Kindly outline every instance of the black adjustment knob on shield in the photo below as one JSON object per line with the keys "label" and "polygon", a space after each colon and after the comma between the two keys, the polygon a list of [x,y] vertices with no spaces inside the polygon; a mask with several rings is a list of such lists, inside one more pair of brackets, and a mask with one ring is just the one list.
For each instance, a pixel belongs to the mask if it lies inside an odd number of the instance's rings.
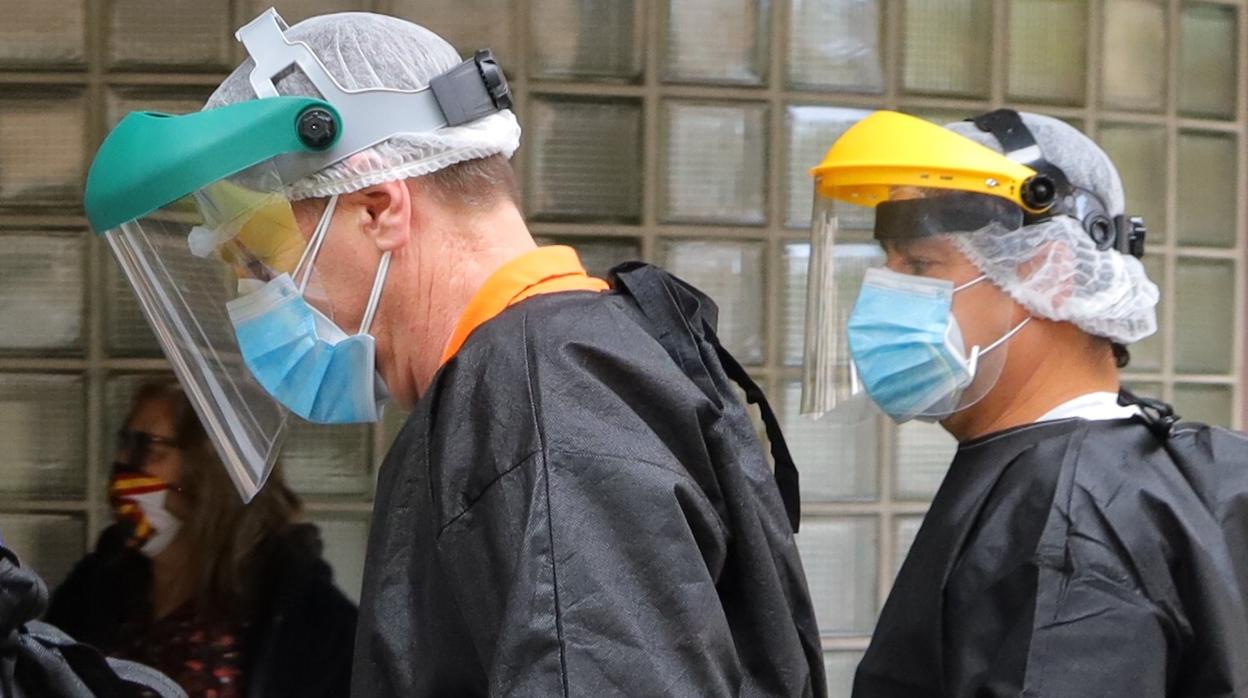
{"label": "black adjustment knob on shield", "polygon": [[334,116],[324,108],[312,107],[301,113],[297,123],[297,130],[300,141],[310,148],[320,150],[329,147],[335,140],[337,133],[337,125]]}
{"label": "black adjustment knob on shield", "polygon": [[1042,211],[1048,209],[1055,201],[1057,194],[1057,186],[1052,178],[1044,174],[1036,174],[1024,182],[1022,186],[1021,195],[1024,204],[1029,208],[1036,211]]}

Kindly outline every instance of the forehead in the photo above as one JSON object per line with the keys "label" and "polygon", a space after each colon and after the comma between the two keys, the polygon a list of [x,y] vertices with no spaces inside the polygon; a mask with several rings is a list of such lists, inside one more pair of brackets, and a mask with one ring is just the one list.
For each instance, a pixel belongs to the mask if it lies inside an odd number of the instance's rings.
{"label": "forehead", "polygon": [[126,425],[128,429],[149,433],[157,436],[170,437],[176,436],[173,422],[172,407],[169,401],[162,398],[149,398],[139,402],[134,408]]}

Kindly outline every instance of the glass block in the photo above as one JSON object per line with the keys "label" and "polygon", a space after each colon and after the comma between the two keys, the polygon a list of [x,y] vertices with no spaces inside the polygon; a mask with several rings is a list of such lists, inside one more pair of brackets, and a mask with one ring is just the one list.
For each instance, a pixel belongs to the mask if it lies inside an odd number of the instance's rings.
{"label": "glass block", "polygon": [[[1160,328],[1151,336],[1132,344],[1128,347],[1131,357],[1128,371],[1160,371],[1163,366],[1163,334]],[[1160,321],[1166,300],[1164,293],[1164,256],[1159,250],[1152,253],[1146,253],[1142,260],[1148,278],[1155,283],[1162,292],[1157,310],[1157,314]]]}
{"label": "glass block", "polygon": [[116,356],[159,357],[162,351],[131,287],[113,255],[109,254],[105,263],[105,280],[106,292],[104,300],[105,311],[104,330],[109,354]]}
{"label": "glass block", "polygon": [[4,513],[0,515],[0,532],[3,536],[4,545],[16,553],[23,567],[29,568],[42,577],[50,592],[55,589],[64,579],[77,561],[83,557],[86,551],[86,524],[80,516],[60,514]]}
{"label": "glass block", "polygon": [[115,126],[121,119],[131,112],[138,111],[151,111],[169,114],[184,114],[200,111],[213,90],[209,88],[179,88],[175,90],[159,90],[148,88],[115,87],[110,90],[107,96],[107,117],[109,127]]}
{"label": "glass block", "polygon": [[1166,132],[1164,127],[1121,124],[1102,124],[1099,131],[1099,143],[1114,163],[1123,181],[1126,196],[1127,214],[1143,216],[1148,229],[1148,242],[1161,242],[1167,237],[1166,224],[1166,179],[1163,175],[1167,166],[1167,153]]}
{"label": "glass block", "polygon": [[286,479],[291,488],[303,496],[358,497],[368,494],[372,479],[368,448],[369,428],[365,425],[350,425],[328,426],[311,424],[292,416],[280,456]]}
{"label": "glass block", "polygon": [[938,424],[913,421],[898,426],[896,433],[896,496],[901,499],[916,500],[929,500],[934,496],[956,453],[958,443]]}
{"label": "glass block", "polygon": [[644,53],[642,4],[631,0],[549,0],[531,4],[529,14],[533,56],[530,71],[535,77],[554,78],[602,78],[633,81],[640,78]]}
{"label": "glass block", "polygon": [[[813,205],[813,180],[808,171],[820,162],[837,139],[854,124],[871,113],[867,110],[814,106],[790,106],[786,110],[787,144],[786,176],[787,196],[785,222],[787,227],[808,229]],[[863,209],[866,215],[870,215],[870,209]]]}
{"label": "glass block", "polygon": [[381,423],[381,447],[377,453],[377,463],[383,462],[386,454],[404,426],[410,414],[395,403],[391,402],[385,405]]}
{"label": "glass block", "polygon": [[637,222],[641,212],[642,125],[640,104],[637,100],[579,99],[559,99],[536,97],[531,105],[527,154],[529,173],[525,188],[528,197],[527,208],[533,218],[539,220],[596,220]]}
{"label": "glass block", "polygon": [[84,58],[85,32],[84,17],[86,4],[80,0],[46,0],[42,2],[9,2],[4,5],[5,22],[0,26],[0,65],[15,67],[30,67],[61,66],[82,63]]}
{"label": "glass block", "polygon": [[894,522],[894,557],[892,571],[894,579],[911,548],[923,521],[923,516],[898,516]]}
{"label": "glass block", "polygon": [[1178,139],[1178,200],[1177,231],[1179,244],[1231,247],[1235,246],[1237,213],[1237,141],[1233,134],[1180,132]]}
{"label": "glass block", "polygon": [[0,334],[0,349],[30,352],[34,350],[72,350],[81,348],[84,334],[84,238],[80,235],[66,236],[11,234],[0,234],[0,300],[0,327],[8,328]]}
{"label": "glass block", "polygon": [[319,528],[324,547],[323,557],[330,566],[337,586],[354,602],[358,603],[361,589],[368,534],[368,521],[358,518],[337,518],[312,515],[311,522]]}
{"label": "glass block", "polygon": [[127,0],[107,4],[111,9],[108,55],[111,64],[119,67],[134,68],[147,67],[167,69],[175,66],[185,70],[218,70],[232,67],[230,52],[235,42],[229,3],[197,0]]}
{"label": "glass block", "polygon": [[291,25],[313,16],[330,13],[352,11],[365,11],[371,9],[367,0],[250,0],[251,10],[248,17],[254,17],[270,7],[276,8],[284,20]]}
{"label": "glass block", "polygon": [[1159,399],[1164,399],[1164,392],[1162,384],[1154,382],[1144,381],[1132,381],[1123,381],[1122,385],[1138,396]]}
{"label": "glass block", "polygon": [[1198,116],[1233,117],[1236,109],[1237,93],[1237,9],[1233,6],[1204,3],[1184,3],[1180,27],[1180,73],[1178,103],[1181,112]]}
{"label": "glass block", "polygon": [[1235,277],[1234,264],[1230,261],[1180,258],[1177,263],[1176,276],[1176,307],[1190,311],[1176,313],[1174,368],[1176,372],[1197,373],[1228,373],[1232,371],[1232,350],[1235,321]]}
{"label": "glass block", "polygon": [[992,33],[991,0],[905,0],[902,42],[902,81],[906,92],[981,97],[988,93],[991,41],[983,40]]}
{"label": "glass block", "polygon": [[1007,77],[1008,93],[1012,98],[1068,104],[1081,104],[1085,101],[1087,66],[1087,31],[1088,9],[1087,0],[1011,0],[1009,4],[1009,41]]}
{"label": "glass block", "polygon": [[825,651],[823,657],[828,690],[828,698],[849,698],[851,694],[853,681],[858,666],[863,656],[863,652],[851,651]]}
{"label": "glass block", "polygon": [[718,305],[719,313],[717,335],[726,348],[743,364],[759,364],[763,362],[765,341],[763,319],[765,302],[764,249],[762,242],[743,242],[683,240],[665,242],[663,252],[663,264],[670,272],[703,291]]}
{"label": "glass block", "polygon": [[665,183],[661,208],[663,219],[670,222],[761,224],[765,222],[766,140],[767,107],[763,104],[738,105],[668,102],[664,106],[665,129],[663,162]]}
{"label": "glass block", "polygon": [[1102,101],[1107,106],[1138,110],[1159,111],[1165,107],[1166,83],[1166,4],[1159,0],[1105,0],[1102,81]]}
{"label": "glass block", "polygon": [[462,57],[473,56],[477,49],[490,48],[507,75],[511,77],[508,60],[512,54],[512,35],[516,32],[511,20],[511,0],[390,0],[389,13],[419,24],[435,32],[454,46]]}
{"label": "glass block", "polygon": [[872,500],[878,498],[878,421],[874,417],[862,418],[858,415],[846,416],[834,411],[817,419],[800,414],[802,387],[799,380],[785,383],[779,415],[788,446],[801,474],[801,491],[803,500],[809,502],[845,500]]}
{"label": "glass block", "polygon": [[0,469],[0,494],[39,497],[66,497],[81,496],[85,487],[85,391],[82,377],[77,375],[41,375],[0,373],[0,439],[5,451],[4,467]]}
{"label": "glass block", "polygon": [[870,633],[876,619],[878,598],[877,567],[878,545],[878,526],[875,518],[861,517],[803,519],[800,532],[795,537],[806,575],[821,635]]}
{"label": "glass block", "polygon": [[881,4],[879,0],[845,0],[838,2],[823,0],[792,0],[789,17],[789,41],[786,66],[786,73],[789,84],[794,87],[868,93],[881,93],[883,89],[883,63],[881,45]]}
{"label": "glass block", "polygon": [[810,252],[810,245],[806,243],[792,243],[784,246],[782,254],[783,286],[781,301],[782,305],[781,346],[783,362],[787,366],[801,366],[804,358],[805,326],[807,291],[807,282]]}
{"label": "glass block", "polygon": [[1174,386],[1174,406],[1177,413],[1186,421],[1193,421],[1225,427],[1232,427],[1232,400],[1233,392],[1232,387],[1225,385],[1186,384],[1179,383]]}
{"label": "glass block", "polygon": [[591,276],[606,279],[610,270],[621,263],[641,259],[640,241],[630,238],[566,237],[547,240],[548,244],[566,245],[575,248],[584,267]]}
{"label": "glass block", "polygon": [[0,93],[0,170],[0,205],[70,204],[80,201],[85,163],[90,159],[84,154],[85,124],[84,102],[80,93],[70,93],[54,97],[49,94],[52,90],[43,90],[40,97]]}
{"label": "glass block", "polygon": [[668,0],[667,31],[664,77],[669,81],[690,81],[758,85],[765,83],[768,70],[769,0]]}

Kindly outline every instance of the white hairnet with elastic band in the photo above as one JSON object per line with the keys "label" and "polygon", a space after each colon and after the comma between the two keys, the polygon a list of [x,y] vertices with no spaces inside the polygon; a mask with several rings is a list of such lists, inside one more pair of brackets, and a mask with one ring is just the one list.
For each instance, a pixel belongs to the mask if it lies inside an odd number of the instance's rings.
{"label": "white hairnet with elastic band", "polygon": [[[1128,345],[1156,332],[1156,307],[1160,293],[1137,258],[1112,249],[1101,250],[1078,221],[1068,216],[1059,216],[1010,231],[993,226],[974,232],[951,237],[962,251],[989,279],[1037,317],[1074,324],[1090,334]],[[1115,217],[1125,211],[1122,181],[1111,160],[1093,141],[1070,125],[1051,117],[1022,113],[1023,122],[1032,133],[1046,160],[1062,170],[1072,184],[1095,193]],[[967,121],[948,124],[947,129],[1001,153],[1003,149],[994,135]]]}
{"label": "white hairnet with elastic band", "polygon": [[[347,92],[378,89],[412,91],[429,87],[432,80],[461,64],[461,58],[450,44],[426,28],[397,18],[368,13],[338,13],[309,18],[284,30],[286,40],[305,44],[332,79]],[[510,158],[519,147],[520,127],[512,111],[502,110],[467,123],[430,130],[402,131],[288,185],[287,195],[294,200],[350,193],[376,184],[429,174],[459,162],[501,154]],[[210,95],[205,110],[254,99],[258,96],[252,81],[254,59],[248,58]],[[296,66],[272,80],[277,95],[328,97]]]}

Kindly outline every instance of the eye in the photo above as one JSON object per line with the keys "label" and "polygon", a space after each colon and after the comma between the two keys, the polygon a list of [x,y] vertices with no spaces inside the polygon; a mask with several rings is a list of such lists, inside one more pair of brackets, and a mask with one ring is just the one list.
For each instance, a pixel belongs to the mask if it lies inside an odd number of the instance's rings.
{"label": "eye", "polygon": [[930,271],[934,264],[932,261],[926,258],[917,256],[906,256],[903,260],[903,266],[906,272],[913,275],[921,276]]}

